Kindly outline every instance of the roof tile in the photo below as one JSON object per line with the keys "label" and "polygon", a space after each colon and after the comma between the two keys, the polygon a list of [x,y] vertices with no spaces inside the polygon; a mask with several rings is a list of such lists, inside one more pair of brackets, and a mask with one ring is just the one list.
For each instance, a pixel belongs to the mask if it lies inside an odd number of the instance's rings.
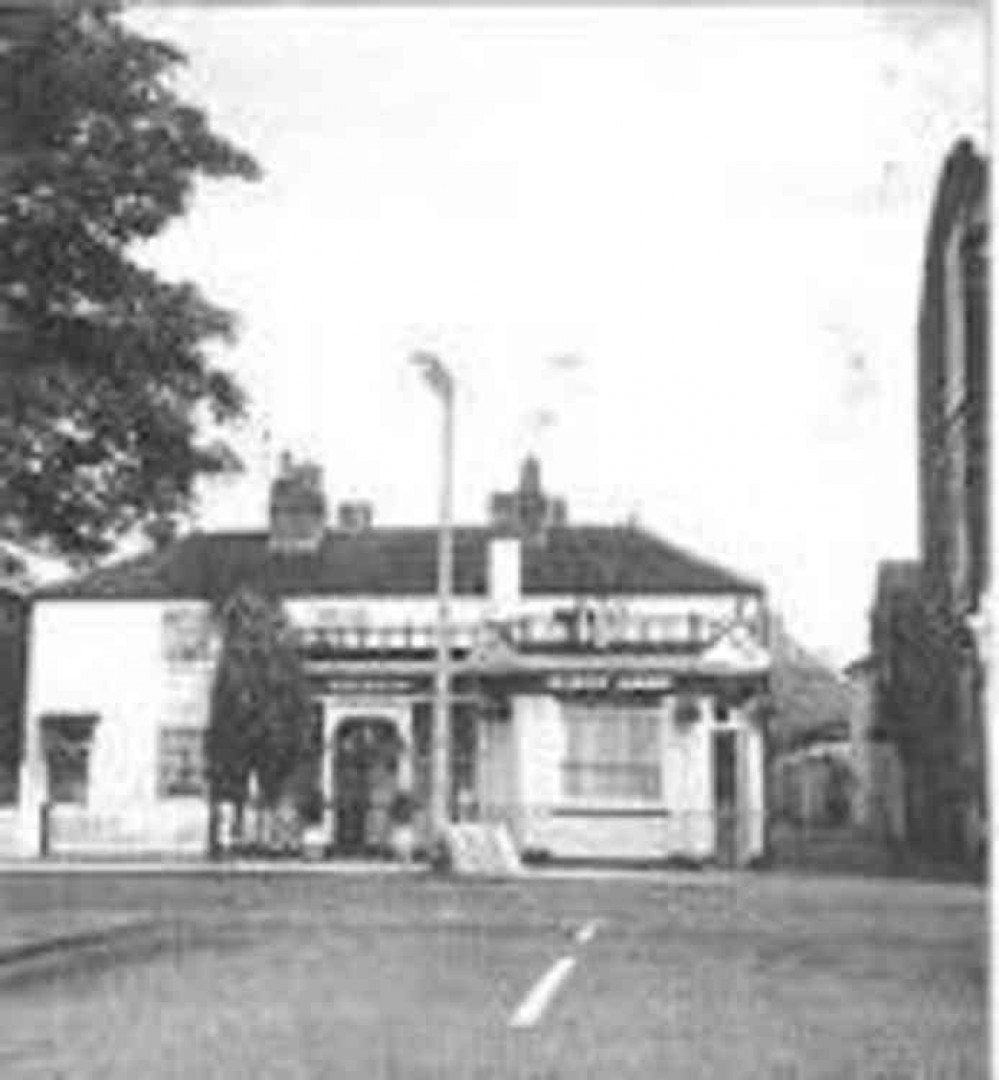
{"label": "roof tile", "polygon": [[[286,597],[314,595],[382,596],[421,596],[435,593],[437,530],[430,527],[378,527],[359,533],[329,530],[317,552],[281,553],[270,548],[266,532],[193,533],[164,550],[113,564],[71,581],[38,591],[38,598],[113,599],[209,599],[224,596],[240,585],[250,585]],[[725,593],[759,594],[763,587],[633,526],[571,526],[551,528],[540,543],[524,543],[522,586],[525,594],[624,595],[714,594]],[[454,530],[454,593],[466,596],[486,595],[488,543],[493,531],[484,526],[462,526]]]}

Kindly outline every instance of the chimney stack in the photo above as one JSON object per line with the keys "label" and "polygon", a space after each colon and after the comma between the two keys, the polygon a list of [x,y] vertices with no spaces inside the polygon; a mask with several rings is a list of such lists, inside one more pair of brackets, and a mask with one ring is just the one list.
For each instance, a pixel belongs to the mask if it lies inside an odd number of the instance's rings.
{"label": "chimney stack", "polygon": [[374,518],[373,506],[370,501],[360,500],[341,501],[337,509],[337,529],[352,533],[363,533],[372,527]]}
{"label": "chimney stack", "polygon": [[516,612],[521,597],[522,587],[522,545],[519,537],[504,535],[497,535],[490,538],[488,548],[488,589],[491,612],[494,617],[501,618],[513,616]]}
{"label": "chimney stack", "polygon": [[494,493],[490,499],[489,510],[490,521],[493,529],[506,535],[516,536],[530,543],[543,543],[547,532],[550,528],[564,526],[567,522],[567,507],[564,499],[549,495],[544,489],[541,481],[540,464],[537,458],[532,455],[526,458],[522,464],[518,487],[514,491]]}
{"label": "chimney stack", "polygon": [[282,454],[279,475],[272,483],[270,497],[270,544],[273,551],[290,554],[316,552],[320,546],[326,529],[327,506],[323,488],[322,469],[312,462],[296,463],[288,452]]}

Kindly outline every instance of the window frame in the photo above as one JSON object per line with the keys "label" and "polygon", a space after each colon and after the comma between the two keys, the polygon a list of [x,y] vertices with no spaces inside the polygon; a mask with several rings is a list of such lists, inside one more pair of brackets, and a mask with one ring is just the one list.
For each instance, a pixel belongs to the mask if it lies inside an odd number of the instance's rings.
{"label": "window frame", "polygon": [[210,617],[207,612],[198,607],[181,605],[175,605],[164,608],[161,617],[162,651],[165,664],[169,670],[184,669],[210,662],[212,658],[212,631]]}
{"label": "window frame", "polygon": [[[158,801],[205,800],[209,795],[207,748],[207,729],[201,726],[189,724],[161,724],[157,730],[156,763],[156,796]],[[200,773],[196,783],[190,782],[185,790],[173,790],[183,780],[179,767],[175,766],[172,786],[164,771],[166,758],[165,745],[171,739],[175,739],[179,734],[200,736]]]}
{"label": "window frame", "polygon": [[[66,806],[84,808],[88,807],[92,781],[91,764],[96,730],[100,717],[95,713],[53,713],[43,715],[40,719],[45,776],[46,804],[53,806]],[[72,782],[67,783],[66,773],[59,777],[59,766],[71,763],[79,767],[79,774],[75,779],[76,785],[70,798],[65,796]]]}
{"label": "window frame", "polygon": [[[564,738],[563,751],[559,764],[559,797],[561,805],[567,808],[605,809],[611,812],[623,810],[657,810],[666,806],[664,753],[665,739],[662,709],[660,705],[636,705],[609,701],[563,703],[561,713]],[[600,753],[580,754],[580,748],[573,746],[572,725],[609,723],[630,725],[640,721],[648,723],[648,730],[638,741],[649,738],[654,749],[654,755],[643,761],[636,755],[618,751],[612,760],[596,760]],[[594,790],[593,780],[601,774],[605,777],[616,770],[625,775],[641,777],[630,791],[624,783],[626,792],[601,793],[599,779]],[[631,743],[635,738],[634,733],[622,733],[615,737],[621,745]],[[640,790],[646,782],[655,793],[641,794]],[[583,779],[589,771],[589,782]]]}

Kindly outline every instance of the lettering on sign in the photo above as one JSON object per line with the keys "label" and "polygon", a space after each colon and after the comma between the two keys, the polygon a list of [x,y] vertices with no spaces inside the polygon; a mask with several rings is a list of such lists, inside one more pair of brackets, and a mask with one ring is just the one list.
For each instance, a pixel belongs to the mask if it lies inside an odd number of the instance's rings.
{"label": "lettering on sign", "polygon": [[411,693],[419,688],[415,680],[399,678],[371,678],[369,679],[336,679],[328,681],[325,685],[325,689],[329,694],[347,696],[382,695],[398,695]]}
{"label": "lettering on sign", "polygon": [[371,622],[368,611],[361,605],[343,605],[339,606],[325,605],[313,609],[307,613],[304,622],[318,630],[332,631],[339,630],[354,630],[368,628]]}
{"label": "lettering on sign", "polygon": [[606,692],[609,688],[609,675],[602,673],[567,673],[551,675],[547,681],[547,688],[554,693],[589,693]]}
{"label": "lettering on sign", "polygon": [[660,695],[669,692],[673,686],[673,681],[668,675],[654,672],[622,672],[618,673],[604,672],[576,672],[572,673],[557,673],[549,676],[546,682],[546,688],[555,694],[611,694]]}
{"label": "lettering on sign", "polygon": [[615,687],[619,692],[638,693],[665,693],[672,689],[673,681],[669,676],[657,673],[650,673],[646,674],[620,674],[615,681]]}

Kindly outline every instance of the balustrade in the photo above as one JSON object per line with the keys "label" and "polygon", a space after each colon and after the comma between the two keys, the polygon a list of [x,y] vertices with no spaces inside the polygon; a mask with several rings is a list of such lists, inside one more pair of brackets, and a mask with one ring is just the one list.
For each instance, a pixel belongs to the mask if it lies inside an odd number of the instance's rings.
{"label": "balustrade", "polygon": [[[504,641],[517,649],[532,651],[575,649],[632,651],[657,650],[705,644],[724,628],[724,623],[697,614],[622,616],[605,619],[590,611],[571,612],[575,619],[566,618],[564,613],[523,616],[513,619],[452,623],[450,630],[451,647],[458,653],[467,653],[496,641]],[[320,626],[299,628],[298,635],[301,646],[311,653],[341,654],[431,652],[436,648],[438,629],[436,623],[408,623],[359,626]]]}

